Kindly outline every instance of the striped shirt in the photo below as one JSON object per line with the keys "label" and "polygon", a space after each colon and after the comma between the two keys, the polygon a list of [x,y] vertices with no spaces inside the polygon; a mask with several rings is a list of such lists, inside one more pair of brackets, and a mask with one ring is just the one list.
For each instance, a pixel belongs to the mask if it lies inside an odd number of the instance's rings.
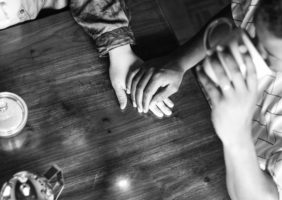
{"label": "striped shirt", "polygon": [[[259,80],[259,92],[260,96],[257,105],[256,111],[253,119],[252,130],[253,137],[259,164],[261,169],[269,173],[272,177],[278,188],[281,200],[282,200],[282,73],[276,73],[273,75],[267,75]],[[255,28],[253,20],[254,12],[260,0],[233,0],[231,5],[233,18],[236,25],[248,31],[252,38],[255,36]]]}
{"label": "striped shirt", "polygon": [[253,18],[255,10],[259,1],[260,0],[233,0],[231,5],[232,13],[234,21],[237,26],[242,28],[248,31],[250,35],[254,37],[255,33],[255,27],[253,22]]}

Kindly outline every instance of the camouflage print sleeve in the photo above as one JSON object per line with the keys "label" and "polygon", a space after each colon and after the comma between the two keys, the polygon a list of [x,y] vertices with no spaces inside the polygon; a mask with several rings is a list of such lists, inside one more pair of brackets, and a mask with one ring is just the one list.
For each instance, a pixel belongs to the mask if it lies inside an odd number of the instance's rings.
{"label": "camouflage print sleeve", "polygon": [[124,1],[122,0],[72,0],[70,6],[74,17],[78,24],[82,26],[85,31],[95,40],[96,45],[99,52],[100,56],[104,56],[112,49],[123,45],[130,44],[134,44],[134,36],[132,31],[129,26],[129,17],[128,10]]}

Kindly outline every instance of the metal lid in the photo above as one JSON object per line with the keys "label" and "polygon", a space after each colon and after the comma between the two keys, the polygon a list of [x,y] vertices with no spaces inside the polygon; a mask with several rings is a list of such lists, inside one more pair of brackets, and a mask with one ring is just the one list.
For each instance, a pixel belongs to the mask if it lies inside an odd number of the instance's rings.
{"label": "metal lid", "polygon": [[26,123],[28,114],[28,110],[26,105],[23,99],[17,95],[9,92],[1,92],[0,95],[0,137],[9,137],[13,136],[21,131],[24,127]]}
{"label": "metal lid", "polygon": [[45,177],[41,177],[34,174],[26,171],[22,171],[14,175],[12,179],[11,179],[6,183],[3,186],[0,193],[0,200],[54,200],[54,196],[53,191],[48,181]]}

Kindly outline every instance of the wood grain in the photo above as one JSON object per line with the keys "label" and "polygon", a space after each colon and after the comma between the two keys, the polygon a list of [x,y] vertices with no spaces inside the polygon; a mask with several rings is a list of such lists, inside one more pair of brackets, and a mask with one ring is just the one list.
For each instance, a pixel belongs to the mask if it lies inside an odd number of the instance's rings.
{"label": "wood grain", "polygon": [[[63,169],[65,177],[65,189],[60,199],[72,200],[115,199],[151,199],[190,199],[194,200],[201,199],[218,200],[228,199],[225,186],[225,173],[221,145],[214,133],[209,119],[210,113],[208,106],[192,74],[188,72],[185,77],[179,93],[173,97],[176,104],[172,118],[157,119],[151,114],[141,115],[133,109],[131,105],[122,113],[119,108],[108,77],[108,58],[98,58],[93,41],[77,26],[68,12],[64,12],[59,14],[14,27],[0,32],[0,91],[9,91],[18,94],[26,101],[29,111],[29,116],[27,124],[23,132],[17,137],[7,140],[0,139],[0,181],[1,185],[18,171],[27,170],[35,173],[42,174],[53,164],[57,164]],[[145,0],[139,1],[135,0],[130,5],[133,17],[132,24],[137,40],[136,51],[146,59],[166,54],[171,51],[177,46],[177,42],[159,11],[155,1]],[[129,188],[118,186],[119,180],[128,180],[130,184]]]}
{"label": "wood grain", "polygon": [[202,1],[196,0],[157,0],[158,4],[159,4],[162,11],[166,20],[173,31],[176,37],[179,42],[179,44],[183,44],[192,38],[196,34],[205,26],[209,23],[210,20],[226,6],[230,4],[230,0],[206,0]]}

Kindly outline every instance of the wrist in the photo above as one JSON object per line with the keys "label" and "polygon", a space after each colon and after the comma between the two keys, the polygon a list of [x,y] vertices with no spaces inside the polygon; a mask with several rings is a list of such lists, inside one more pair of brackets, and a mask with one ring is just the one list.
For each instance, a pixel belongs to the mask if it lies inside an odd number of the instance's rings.
{"label": "wrist", "polygon": [[181,60],[180,56],[174,53],[170,54],[167,58],[167,63],[169,63],[169,67],[170,65],[172,69],[173,67],[173,69],[181,74],[182,74],[182,76],[184,75],[187,70],[181,61]]}
{"label": "wrist", "polygon": [[236,152],[243,151],[247,149],[251,149],[249,148],[254,146],[254,144],[250,132],[246,132],[243,134],[235,134],[239,136],[237,138],[235,137],[231,139],[227,140],[222,140],[223,145],[224,149],[226,149],[232,152]]}
{"label": "wrist", "polygon": [[110,60],[112,58],[118,58],[126,56],[135,56],[135,54],[132,50],[130,44],[125,44],[127,45],[120,46],[110,50],[109,53]]}
{"label": "wrist", "polygon": [[230,158],[234,159],[235,160],[240,159],[240,160],[245,158],[249,158],[251,157],[256,158],[256,154],[255,147],[253,142],[249,140],[245,140],[247,141],[241,141],[240,143],[228,144],[223,144],[223,146],[224,154]]}

